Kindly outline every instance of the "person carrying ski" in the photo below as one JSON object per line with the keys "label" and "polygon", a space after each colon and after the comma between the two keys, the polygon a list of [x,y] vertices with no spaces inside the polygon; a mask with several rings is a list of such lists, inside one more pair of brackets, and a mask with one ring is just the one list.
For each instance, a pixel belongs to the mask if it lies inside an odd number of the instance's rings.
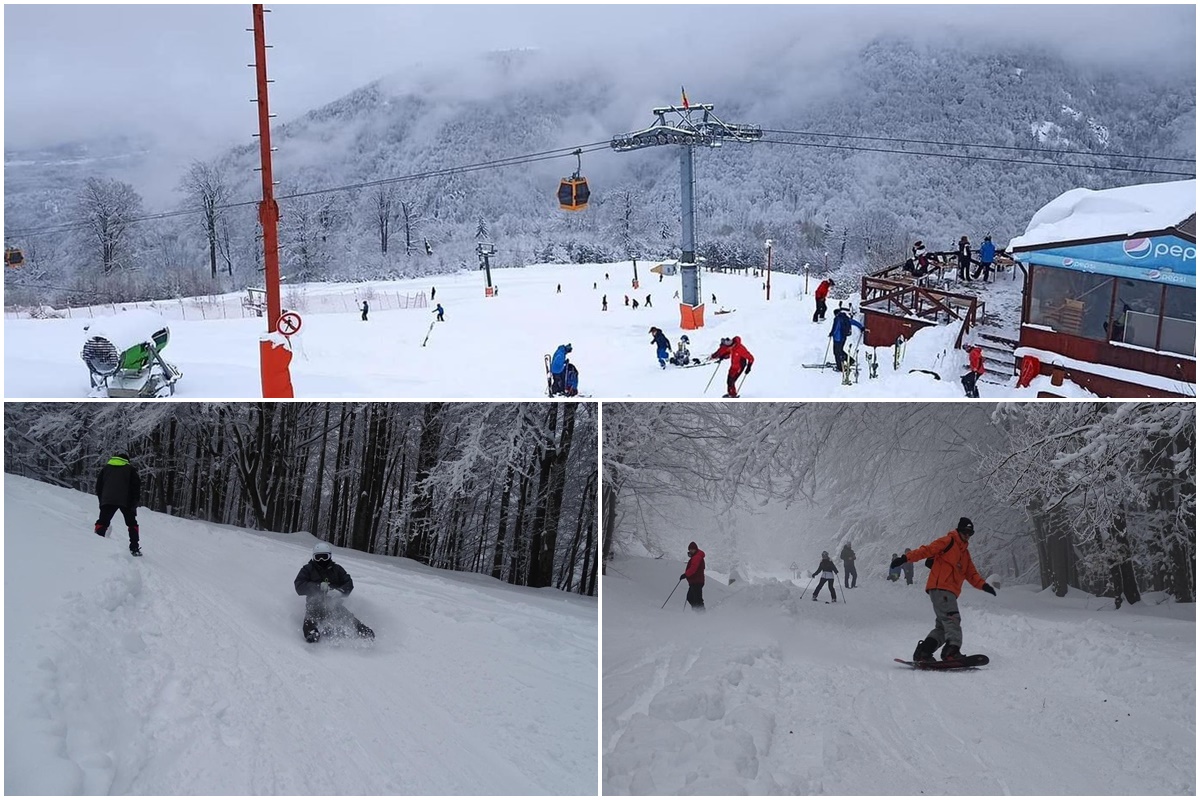
{"label": "person carrying ski", "polygon": [[971,250],[969,240],[967,236],[963,235],[959,241],[956,254],[958,267],[957,274],[958,280],[970,282]]}
{"label": "person carrying ski", "polygon": [[435,307],[435,312],[437,316],[437,322],[444,322],[444,309],[440,303]]}
{"label": "person carrying ski", "polygon": [[833,278],[827,278],[819,284],[815,291],[814,296],[816,303],[816,309],[813,316],[814,323],[820,322],[825,320],[827,311],[827,298],[830,288],[836,285]]}
{"label": "person carrying ski", "polygon": [[139,537],[140,531],[135,512],[140,504],[141,481],[137,470],[130,464],[128,455],[122,452],[109,459],[98,473],[95,490],[99,503],[99,515],[94,525],[94,532],[100,536],[105,537],[110,524],[117,511],[121,512],[127,528],[131,555],[141,556]]}
{"label": "person carrying ski", "polygon": [[351,614],[342,604],[342,600],[353,591],[353,582],[346,570],[332,560],[332,548],[328,542],[320,541],[315,544],[310,561],[301,567],[294,581],[296,593],[307,598],[303,631],[306,642],[317,643],[323,633],[318,623],[326,623],[330,626],[345,629],[352,624],[357,635],[364,638],[374,638],[374,632]]}
{"label": "person carrying ski", "polygon": [[743,374],[749,374],[755,358],[742,343],[740,337],[736,336],[732,338],[722,338],[718,349],[708,359],[719,361],[729,358],[731,362],[727,378],[727,393],[723,397],[732,398],[738,397],[736,380]]}
{"label": "person carrying ski", "polygon": [[[913,585],[914,570],[914,566],[911,562],[907,562],[901,566],[906,580],[906,585]],[[906,555],[911,552],[909,548],[904,548],[904,554]],[[894,558],[896,557],[894,553]]]}
{"label": "person carrying ski", "polygon": [[810,576],[815,578],[820,573],[821,579],[813,593],[812,600],[816,601],[822,588],[828,583],[832,597],[832,602],[837,603],[835,584],[835,577],[837,570],[827,551],[823,551],[821,555],[821,561],[816,571]]}
{"label": "person carrying ski", "polygon": [[705,553],[697,547],[694,541],[689,543],[687,552],[689,558],[685,571],[680,577],[681,581],[687,579],[689,586],[686,600],[695,611],[704,611],[703,593],[705,561]]}
{"label": "person carrying ski", "polygon": [[665,369],[670,353],[671,345],[662,330],[656,327],[652,327],[648,330],[652,337],[652,342],[657,348],[657,357],[661,368]]}
{"label": "person carrying ski", "polygon": [[[890,566],[887,579],[891,582],[895,582],[899,580],[901,573],[901,566]],[[893,553],[891,563],[895,563],[899,557],[896,553]]]}
{"label": "person carrying ski", "polygon": [[362,303],[361,312],[361,321],[368,321],[368,317],[369,307],[368,303],[365,299]]}
{"label": "person carrying ski", "polygon": [[852,327],[858,327],[864,334],[866,330],[864,326],[848,314],[845,308],[838,308],[835,312],[832,328],[829,335],[832,339],[836,368],[839,372],[843,370],[846,361],[845,344],[852,332]]}
{"label": "person carrying ski", "polygon": [[978,379],[986,372],[982,349],[977,343],[964,343],[963,349],[968,353],[969,363],[969,371],[960,378],[967,398],[980,398],[977,387]]}
{"label": "person carrying ski", "polygon": [[680,366],[688,366],[691,360],[689,347],[690,341],[688,336],[685,334],[680,336],[677,349],[671,359],[671,363]]}
{"label": "person carrying ski", "polygon": [[551,390],[550,392],[552,396],[562,394],[564,389],[564,378],[567,360],[567,356],[572,350],[572,345],[568,343],[559,346],[555,351],[551,359],[550,365],[551,379]]}
{"label": "person carrying ski", "polygon": [[990,235],[986,235],[979,250],[980,269],[975,272],[974,278],[979,278],[982,272],[984,283],[988,282],[992,271],[992,265],[995,257],[996,249]]}
{"label": "person carrying ski", "polygon": [[857,573],[855,567],[855,555],[850,542],[847,542],[840,552],[839,557],[843,562],[845,573],[843,577],[845,588],[856,588],[857,580]]}
{"label": "person carrying ski", "polygon": [[964,580],[976,588],[996,596],[996,591],[979,574],[969,553],[969,541],[975,532],[970,518],[962,517],[955,529],[939,539],[894,558],[891,564],[892,568],[902,567],[906,563],[924,559],[932,560],[926,589],[935,611],[935,626],[926,637],[917,644],[912,660],[919,663],[933,661],[935,652],[942,647],[942,661],[951,661],[961,658],[962,633],[960,616],[957,602]]}

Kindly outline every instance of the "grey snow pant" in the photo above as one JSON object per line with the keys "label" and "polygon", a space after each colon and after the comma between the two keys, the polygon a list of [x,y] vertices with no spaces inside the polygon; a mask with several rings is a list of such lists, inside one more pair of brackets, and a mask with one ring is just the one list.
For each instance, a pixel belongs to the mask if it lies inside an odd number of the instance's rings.
{"label": "grey snow pant", "polygon": [[962,632],[959,612],[956,595],[946,590],[934,589],[928,593],[934,608],[936,619],[935,627],[928,633],[928,638],[934,639],[939,645],[946,644],[952,644],[961,648],[962,642]]}

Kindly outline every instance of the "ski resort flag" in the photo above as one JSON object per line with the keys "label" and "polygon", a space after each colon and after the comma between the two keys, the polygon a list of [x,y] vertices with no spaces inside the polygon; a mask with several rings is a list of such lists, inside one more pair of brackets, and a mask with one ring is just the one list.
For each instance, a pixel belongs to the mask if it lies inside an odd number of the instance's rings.
{"label": "ski resort flag", "polygon": [[689,102],[687,97],[686,92],[683,86],[681,86],[682,103],[684,110],[689,109]]}

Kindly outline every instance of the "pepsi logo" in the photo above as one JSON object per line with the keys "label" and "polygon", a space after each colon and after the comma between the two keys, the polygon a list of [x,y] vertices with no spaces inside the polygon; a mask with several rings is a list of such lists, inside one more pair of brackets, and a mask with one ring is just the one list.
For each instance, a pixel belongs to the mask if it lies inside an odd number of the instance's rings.
{"label": "pepsi logo", "polygon": [[1149,256],[1153,249],[1151,240],[1147,238],[1127,239],[1123,244],[1123,248],[1126,255],[1133,259],[1141,259]]}

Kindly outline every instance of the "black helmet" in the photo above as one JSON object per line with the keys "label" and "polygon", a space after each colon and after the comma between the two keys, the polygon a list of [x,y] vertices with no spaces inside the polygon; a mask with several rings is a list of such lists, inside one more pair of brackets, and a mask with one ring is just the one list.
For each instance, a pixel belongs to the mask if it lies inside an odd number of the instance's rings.
{"label": "black helmet", "polygon": [[732,346],[732,340],[727,337],[723,337],[720,341],[721,346]]}
{"label": "black helmet", "polygon": [[685,334],[680,336],[680,342],[682,343],[689,343],[690,341],[689,337]]}
{"label": "black helmet", "polygon": [[568,352],[572,352],[572,345],[568,342],[565,346],[565,351]]}

